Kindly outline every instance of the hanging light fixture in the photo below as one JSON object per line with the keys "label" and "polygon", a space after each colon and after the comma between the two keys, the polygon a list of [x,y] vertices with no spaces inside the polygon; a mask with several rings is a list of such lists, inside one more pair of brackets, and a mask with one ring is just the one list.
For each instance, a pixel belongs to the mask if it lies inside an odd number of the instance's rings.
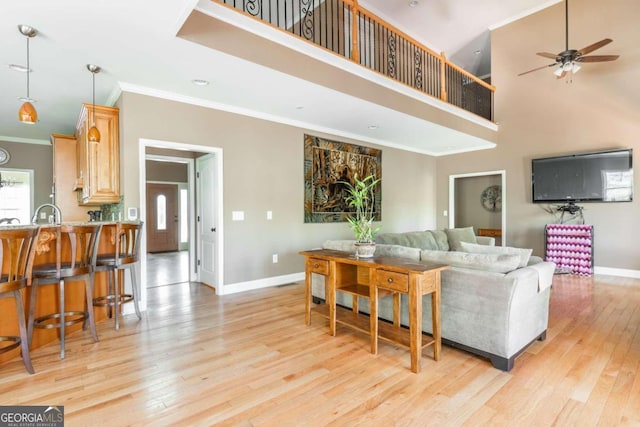
{"label": "hanging light fixture", "polygon": [[37,32],[34,28],[26,25],[18,25],[18,28],[21,34],[27,38],[27,62],[26,66],[27,82],[27,93],[26,97],[20,97],[19,99],[24,102],[18,112],[18,117],[20,122],[28,124],[35,124],[37,120],[37,112],[32,103],[36,101],[30,98],[29,90],[30,86],[30,73],[31,71],[30,66],[29,43],[29,39],[36,36]]}
{"label": "hanging light fixture", "polygon": [[100,143],[100,133],[95,124],[95,75],[101,71],[101,69],[99,66],[92,64],[87,64],[87,69],[92,73],[93,99],[92,104],[93,108],[92,115],[92,126],[88,132],[88,138],[89,142],[94,143]]}

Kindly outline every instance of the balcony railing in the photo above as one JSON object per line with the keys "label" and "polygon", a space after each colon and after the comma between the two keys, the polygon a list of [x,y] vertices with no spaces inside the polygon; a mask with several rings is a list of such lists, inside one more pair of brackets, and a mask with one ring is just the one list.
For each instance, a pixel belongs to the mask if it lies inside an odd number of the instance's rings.
{"label": "balcony railing", "polygon": [[444,53],[437,54],[360,6],[356,0],[214,0],[313,43],[424,93],[464,109],[488,120],[493,120],[493,99],[494,87],[448,61]]}

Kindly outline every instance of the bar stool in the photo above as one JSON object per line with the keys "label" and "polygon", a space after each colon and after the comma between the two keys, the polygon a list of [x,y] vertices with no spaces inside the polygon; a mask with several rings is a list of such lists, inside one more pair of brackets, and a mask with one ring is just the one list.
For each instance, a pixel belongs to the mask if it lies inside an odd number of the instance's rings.
{"label": "bar stool", "polygon": [[[30,374],[34,373],[30,357],[24,308],[21,290],[26,287],[31,275],[31,272],[39,228],[35,226],[16,229],[0,229],[0,297],[14,296],[19,328],[19,336],[0,336],[0,342],[11,341],[11,345],[0,347],[0,354],[21,346],[23,363]],[[0,313],[0,316],[5,316],[5,313]]]}
{"label": "bar stool", "polygon": [[[60,358],[65,359],[65,328],[77,323],[88,321],[94,341],[98,342],[92,305],[94,281],[94,274],[97,251],[102,224],[94,225],[62,225],[55,227],[56,263],[39,265],[33,268],[33,281],[31,286],[28,331],[29,344],[31,344],[34,328],[60,328]],[[42,285],[58,284],[59,307],[57,312],[35,318],[35,313],[38,290]],[[83,279],[85,286],[85,295],[86,303],[83,311],[76,310],[72,311],[67,309],[65,305],[65,281]],[[63,240],[69,243],[69,260],[62,260]]]}
{"label": "bar stool", "polygon": [[[133,301],[137,317],[141,320],[141,314],[139,308],[139,291],[135,268],[139,260],[139,253],[140,239],[143,223],[117,223],[108,230],[112,232],[111,240],[114,244],[114,253],[98,255],[96,271],[108,271],[108,295],[94,297],[93,306],[108,306],[110,318],[113,308],[115,321],[115,329],[119,330],[120,305]],[[119,280],[119,270],[130,270],[132,285],[132,294],[121,292]]]}

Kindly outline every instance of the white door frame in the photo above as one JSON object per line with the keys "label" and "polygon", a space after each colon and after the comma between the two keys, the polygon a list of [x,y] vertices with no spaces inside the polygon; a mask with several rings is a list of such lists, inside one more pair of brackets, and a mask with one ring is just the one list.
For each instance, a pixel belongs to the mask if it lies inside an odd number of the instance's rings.
{"label": "white door frame", "polygon": [[455,228],[455,180],[459,178],[478,177],[482,176],[499,175],[501,176],[502,199],[501,220],[502,238],[501,237],[502,246],[506,246],[507,227],[506,226],[506,212],[507,208],[506,197],[506,170],[496,170],[492,171],[470,173],[449,175],[449,209],[448,216],[449,214],[448,228]]}
{"label": "white door frame", "polygon": [[[224,265],[223,261],[224,255],[223,186],[223,152],[221,148],[159,140],[140,138],[139,143],[139,175],[140,213],[139,218],[146,218],[146,148],[150,147],[215,154],[218,189],[217,188],[218,199],[216,203],[218,218],[218,247],[216,251],[217,257],[217,272],[218,282],[222,288],[224,284]],[[146,233],[143,233],[140,244],[140,278],[141,298],[140,305],[142,310],[146,309],[147,298],[146,275],[146,266],[147,262],[146,251],[147,246]],[[194,174],[194,160],[189,165],[189,177],[190,215],[195,215],[196,210]],[[196,254],[197,233],[195,221],[191,220],[189,224],[189,248],[190,254]],[[197,281],[197,273],[193,277],[190,268],[190,279]],[[165,159],[169,156],[161,156]],[[123,307],[128,308],[129,304]]]}

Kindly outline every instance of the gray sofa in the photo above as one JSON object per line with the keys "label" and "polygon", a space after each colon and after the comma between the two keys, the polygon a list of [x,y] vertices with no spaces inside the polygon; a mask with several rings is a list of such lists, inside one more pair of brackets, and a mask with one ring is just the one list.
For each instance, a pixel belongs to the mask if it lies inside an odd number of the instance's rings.
{"label": "gray sofa", "polygon": [[[535,340],[543,340],[546,335],[550,290],[555,265],[530,255],[530,250],[497,247],[493,246],[493,238],[482,238],[469,233],[455,234],[457,230],[425,231],[380,235],[376,238],[377,244],[376,255],[398,256],[418,260],[431,261],[451,265],[448,270],[443,271],[441,278],[441,324],[443,343],[488,358],[495,368],[507,371],[512,369],[516,357],[520,354]],[[325,298],[324,276],[314,274],[312,278],[312,294],[316,303]],[[423,332],[432,333],[430,296],[426,295],[423,300]],[[330,240],[324,243],[323,248],[353,252],[353,240]],[[392,298],[384,298],[379,301],[379,317],[388,320],[393,320]],[[338,304],[348,307],[352,305],[351,295],[338,292],[336,300]],[[401,303],[401,320],[403,325],[408,325],[407,299],[403,296]],[[369,314],[369,304],[367,298],[360,298],[359,310]]]}

